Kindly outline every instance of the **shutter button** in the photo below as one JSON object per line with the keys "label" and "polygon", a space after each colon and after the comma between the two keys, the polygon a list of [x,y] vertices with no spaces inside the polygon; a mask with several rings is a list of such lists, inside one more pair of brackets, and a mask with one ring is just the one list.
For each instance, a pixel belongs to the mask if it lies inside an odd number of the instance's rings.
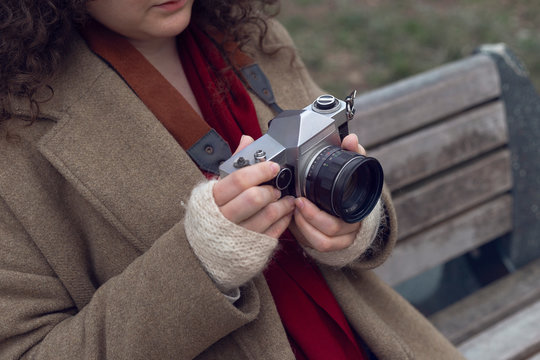
{"label": "shutter button", "polygon": [[335,111],[339,108],[339,102],[334,96],[326,94],[327,95],[322,95],[317,98],[312,105],[312,110],[316,112],[325,114],[326,113],[331,113]]}

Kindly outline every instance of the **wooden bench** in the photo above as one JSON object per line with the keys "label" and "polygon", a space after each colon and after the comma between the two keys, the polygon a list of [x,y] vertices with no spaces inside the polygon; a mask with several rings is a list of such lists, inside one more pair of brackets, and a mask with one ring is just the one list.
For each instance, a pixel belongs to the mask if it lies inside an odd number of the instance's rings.
{"label": "wooden bench", "polygon": [[357,112],[349,125],[350,131],[356,133],[370,155],[379,159],[385,171],[385,179],[393,195],[399,223],[399,241],[391,258],[375,272],[396,289],[409,283],[419,288],[427,287],[425,274],[434,273],[436,287],[448,286],[443,275],[445,266],[461,258],[468,266],[459,266],[458,278],[472,278],[477,287],[456,303],[426,314],[436,327],[452,341],[469,359],[526,359],[532,356],[540,357],[540,239],[540,100],[522,65],[504,45],[485,45],[475,55],[356,97],[355,105]]}

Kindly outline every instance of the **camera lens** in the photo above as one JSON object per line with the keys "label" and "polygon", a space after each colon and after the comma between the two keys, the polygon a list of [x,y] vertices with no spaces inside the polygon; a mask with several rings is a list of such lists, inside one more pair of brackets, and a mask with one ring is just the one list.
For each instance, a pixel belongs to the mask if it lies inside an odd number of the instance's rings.
{"label": "camera lens", "polygon": [[[344,207],[349,208],[353,207],[357,200],[365,198],[366,193],[364,188],[358,186],[360,175],[356,172],[350,176],[345,185],[342,198],[342,202]],[[365,179],[370,175],[367,171],[364,177]]]}
{"label": "camera lens", "polygon": [[375,206],[381,194],[384,177],[382,167],[376,159],[345,150],[335,146],[328,146],[319,152],[314,158],[307,172],[305,184],[306,197],[315,203],[322,209],[350,223],[358,222],[368,215]]}

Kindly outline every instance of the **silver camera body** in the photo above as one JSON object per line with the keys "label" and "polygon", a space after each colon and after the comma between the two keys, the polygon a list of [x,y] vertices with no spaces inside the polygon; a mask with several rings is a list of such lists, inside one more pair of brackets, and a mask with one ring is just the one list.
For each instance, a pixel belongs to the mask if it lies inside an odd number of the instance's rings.
{"label": "silver camera body", "polygon": [[[278,177],[283,179],[282,184],[275,184],[278,189],[284,191],[291,184],[286,184],[284,177],[294,180],[294,194],[286,193],[295,196],[306,196],[304,180],[310,164],[313,160],[313,155],[329,145],[340,146],[341,141],[338,130],[340,126],[347,122],[346,105],[344,101],[337,99],[330,95],[323,95],[313,103],[301,110],[285,110],[271,121],[267,133],[223,163],[219,168],[221,178],[226,176],[242,167],[262,161],[272,161],[280,164],[282,168]],[[331,103],[332,107],[328,109],[319,109],[321,103],[326,104]],[[285,175],[290,171],[293,176]]]}
{"label": "silver camera body", "polygon": [[[379,197],[382,187],[382,169],[376,160],[340,148],[341,140],[347,133],[347,122],[354,116],[354,93],[342,101],[330,95],[323,95],[301,110],[286,110],[271,120],[267,133],[231,157],[219,167],[221,178],[241,168],[263,161],[273,161],[280,165],[281,169],[276,178],[269,182],[282,192],[282,196],[288,195],[306,197],[328,212],[350,222],[358,221],[359,216],[364,217],[371,211]],[[366,177],[377,182],[376,186],[364,190],[374,191],[374,194],[365,194],[360,183]],[[351,196],[358,199],[351,202]],[[349,217],[348,213],[358,213]],[[369,201],[368,205],[359,203]],[[357,209],[360,205],[365,209]],[[344,202],[346,209],[342,209]]]}

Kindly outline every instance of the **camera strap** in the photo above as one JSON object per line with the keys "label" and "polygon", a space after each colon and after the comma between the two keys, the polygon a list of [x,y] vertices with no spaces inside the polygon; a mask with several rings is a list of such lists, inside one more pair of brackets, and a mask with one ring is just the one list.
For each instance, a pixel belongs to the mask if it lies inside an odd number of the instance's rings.
{"label": "camera strap", "polygon": [[[201,170],[213,174],[219,174],[219,165],[233,155],[230,146],[207,122],[194,111],[186,100],[125,38],[115,33],[94,21],[90,21],[82,30],[82,34],[92,51],[101,58],[117,72],[184,149]],[[250,90],[276,113],[283,111],[276,103],[269,80],[253,59],[238,49],[234,49],[230,59],[236,74]],[[257,122],[254,126],[260,131]],[[237,46],[231,42],[228,46]],[[253,116],[257,116],[252,108]]]}
{"label": "camera strap", "polygon": [[274,113],[275,116],[283,111],[281,107],[277,103],[275,99],[271,85],[267,77],[254,59],[239,49],[237,44],[231,41],[225,42],[222,38],[222,34],[218,32],[211,32],[209,35],[212,40],[219,43],[230,56],[232,65],[234,67],[235,71],[249,90],[253,93],[271,109]]}
{"label": "camera strap", "polygon": [[252,64],[249,64],[239,69],[242,74],[245,81],[249,86],[248,88],[256,95],[267,105],[269,106],[276,116],[283,111],[278,105],[275,100],[273,92],[270,83],[268,79],[262,70],[257,64],[253,62]]}

